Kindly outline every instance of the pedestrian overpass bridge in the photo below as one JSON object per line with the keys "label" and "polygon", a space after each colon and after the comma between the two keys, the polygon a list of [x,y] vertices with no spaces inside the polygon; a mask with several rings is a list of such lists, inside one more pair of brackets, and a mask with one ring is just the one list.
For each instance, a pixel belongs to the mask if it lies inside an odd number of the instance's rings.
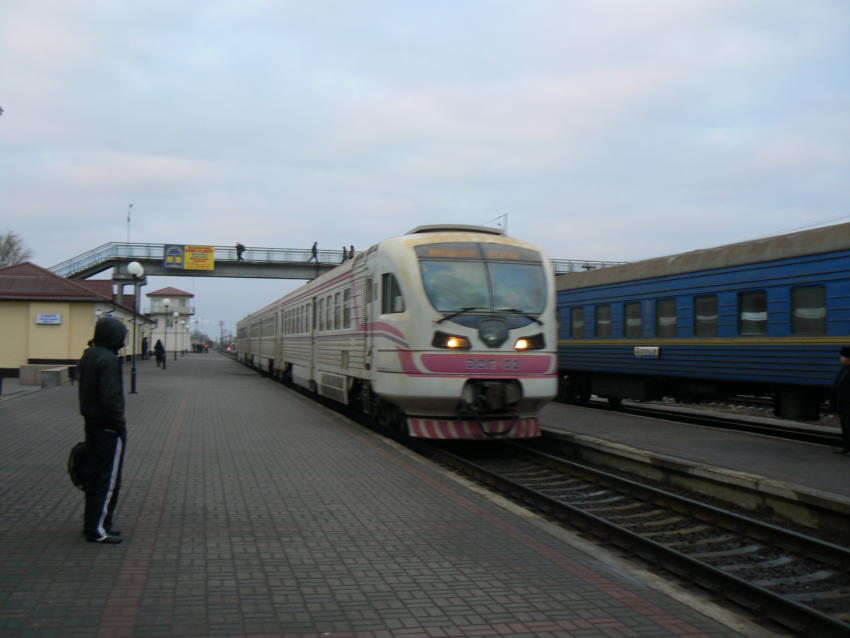
{"label": "pedestrian overpass bridge", "polygon": [[[166,267],[163,258],[167,244],[110,242],[51,267],[50,271],[60,276],[72,279],[86,279],[109,269],[113,270],[113,280],[119,284],[133,284],[133,278],[126,268],[130,262],[137,261],[144,267],[145,276],[263,278],[310,280],[340,264],[344,259],[344,250],[317,250],[317,260],[311,260],[312,253],[310,248],[280,248],[246,247],[240,261],[237,256],[235,246],[213,246],[214,270],[200,270]],[[552,264],[556,274],[575,272],[620,264],[625,262],[553,259]]]}

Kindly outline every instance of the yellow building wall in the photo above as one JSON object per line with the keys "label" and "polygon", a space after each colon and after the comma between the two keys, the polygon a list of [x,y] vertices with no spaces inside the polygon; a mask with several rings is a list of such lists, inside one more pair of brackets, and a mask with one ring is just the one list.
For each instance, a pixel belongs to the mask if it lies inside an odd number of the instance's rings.
{"label": "yellow building wall", "polygon": [[[12,301],[1,301],[0,309],[0,369],[17,369],[33,360],[74,361],[79,359],[94,334],[98,305],[92,302]],[[121,310],[112,312],[113,305],[109,304],[109,311],[127,327],[126,347],[120,354],[130,355],[133,343],[132,321],[128,313]],[[37,314],[61,314],[61,323],[56,325],[36,324]],[[141,355],[141,340],[143,332],[150,337],[150,326],[138,327],[136,352]],[[107,311],[102,306],[100,311]]]}
{"label": "yellow building wall", "polygon": [[[28,358],[33,359],[68,359],[69,307],[69,302],[30,302],[28,333]],[[56,313],[61,314],[61,324],[55,325],[36,325],[36,316],[41,313]]]}
{"label": "yellow building wall", "polygon": [[[19,302],[5,301],[0,303],[0,325],[4,326],[0,334],[0,368],[17,368],[33,360],[78,360],[87,345],[88,340],[92,338],[96,319],[94,302],[75,302],[27,301]],[[60,325],[36,324],[38,314],[60,314],[62,318]]]}
{"label": "yellow building wall", "polygon": [[0,368],[16,368],[27,362],[28,327],[29,319],[29,302],[0,302],[0,339]]}

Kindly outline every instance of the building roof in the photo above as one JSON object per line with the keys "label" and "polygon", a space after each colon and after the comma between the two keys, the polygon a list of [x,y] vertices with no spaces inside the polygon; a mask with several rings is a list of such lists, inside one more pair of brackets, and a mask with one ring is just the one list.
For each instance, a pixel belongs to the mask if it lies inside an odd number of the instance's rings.
{"label": "building roof", "polygon": [[167,287],[145,294],[149,297],[194,297],[194,294],[172,287]]}
{"label": "building roof", "polygon": [[112,301],[111,287],[109,293],[103,293],[74,281],[64,278],[30,262],[25,262],[0,269],[0,300],[43,300],[66,301],[84,301],[93,302]]}

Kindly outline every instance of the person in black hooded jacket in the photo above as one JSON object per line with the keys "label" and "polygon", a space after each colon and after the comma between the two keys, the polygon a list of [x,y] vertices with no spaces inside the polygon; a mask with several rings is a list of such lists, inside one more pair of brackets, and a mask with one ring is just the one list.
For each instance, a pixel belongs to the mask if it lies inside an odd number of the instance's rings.
{"label": "person in black hooded jacket", "polygon": [[118,351],[123,347],[127,331],[123,323],[113,318],[102,318],[96,323],[93,344],[86,349],[78,365],[80,413],[84,416],[87,454],[91,477],[85,484],[84,534],[88,541],[109,544],[121,543],[120,533],[111,527],[120,489],[126,439],[126,427],[122,369]]}

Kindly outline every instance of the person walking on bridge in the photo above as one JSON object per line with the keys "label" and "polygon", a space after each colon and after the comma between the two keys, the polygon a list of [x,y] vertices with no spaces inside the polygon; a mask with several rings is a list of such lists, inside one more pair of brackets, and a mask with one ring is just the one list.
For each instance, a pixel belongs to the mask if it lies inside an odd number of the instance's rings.
{"label": "person walking on bridge", "polygon": [[104,544],[121,543],[120,532],[113,528],[113,517],[118,502],[126,441],[126,428],[122,365],[118,352],[124,346],[127,330],[122,322],[113,318],[102,318],[96,323],[93,343],[84,353],[78,365],[80,413],[84,416],[86,451],[89,477],[84,486],[85,496],[84,534],[87,541]]}

